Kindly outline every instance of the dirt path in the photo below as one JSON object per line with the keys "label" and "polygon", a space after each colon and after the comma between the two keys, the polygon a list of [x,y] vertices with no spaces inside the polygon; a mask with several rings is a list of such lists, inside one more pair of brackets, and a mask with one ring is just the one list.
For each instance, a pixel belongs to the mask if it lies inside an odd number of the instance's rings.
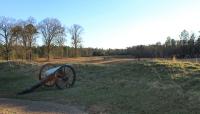
{"label": "dirt path", "polygon": [[84,112],[83,109],[78,108],[73,106],[65,105],[54,103],[40,101],[36,101],[20,100],[12,99],[0,98],[0,114],[88,114]]}

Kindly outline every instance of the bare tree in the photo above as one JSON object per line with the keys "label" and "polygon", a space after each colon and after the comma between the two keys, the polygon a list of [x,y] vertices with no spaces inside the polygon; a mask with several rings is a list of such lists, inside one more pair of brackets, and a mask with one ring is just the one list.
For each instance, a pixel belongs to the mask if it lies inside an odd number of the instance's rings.
{"label": "bare tree", "polygon": [[39,23],[39,29],[42,34],[44,43],[45,44],[47,48],[48,60],[50,59],[50,55],[51,45],[53,45],[55,39],[63,37],[65,37],[65,28],[64,28],[59,20],[54,18],[47,18],[43,20]]}
{"label": "bare tree", "polygon": [[65,37],[59,37],[61,38],[57,38],[55,41],[55,43],[58,47],[60,51],[58,52],[60,52],[60,56],[63,57],[64,55],[64,46],[66,41]]}
{"label": "bare tree", "polygon": [[14,57],[18,58],[19,56],[22,60],[24,58],[23,47],[21,40],[22,39],[21,36],[22,33],[21,32],[23,28],[21,27],[23,26],[16,25],[15,26],[11,28],[11,35],[13,39],[15,39],[12,45],[14,53]]}
{"label": "bare tree", "polygon": [[77,48],[81,46],[82,38],[81,39],[81,34],[82,34],[84,29],[83,28],[82,26],[75,24],[71,26],[68,30],[69,34],[70,32],[72,43],[73,48],[74,46],[75,52],[75,56],[79,55],[78,54],[78,52]]}
{"label": "bare tree", "polygon": [[36,19],[32,18],[34,17],[29,17],[26,21],[26,26],[24,27],[25,33],[26,31],[28,49],[27,48],[28,52],[28,57],[31,62],[32,59],[32,47],[36,42],[36,40],[38,32],[36,25]]}
{"label": "bare tree", "polygon": [[18,45],[20,44],[21,36],[22,32],[21,34],[23,28],[21,27],[23,26],[16,25],[12,27],[11,30],[11,35],[13,39],[14,37],[15,41],[14,43],[13,41],[13,44]]}
{"label": "bare tree", "polygon": [[16,39],[16,43],[15,43],[18,47],[21,44],[23,47],[25,52],[24,55],[25,53],[25,58],[31,61],[32,59],[32,47],[35,42],[36,42],[36,38],[37,30],[35,23],[35,19],[31,17],[29,18],[27,18],[29,19],[25,21],[21,20],[11,29],[12,35]]}
{"label": "bare tree", "polygon": [[24,29],[25,29],[26,33],[27,41],[28,45],[27,43],[28,58],[31,62],[32,59],[32,47],[33,45],[36,41],[36,37],[35,36],[37,33],[37,29],[33,24],[29,24],[27,25],[26,25]]}
{"label": "bare tree", "polygon": [[11,35],[11,27],[12,29],[14,19],[13,19],[6,17],[0,17],[0,42],[2,43],[4,48],[3,47],[3,52],[5,55],[7,62],[10,58],[10,54],[12,46],[13,40],[14,40],[12,36]]}

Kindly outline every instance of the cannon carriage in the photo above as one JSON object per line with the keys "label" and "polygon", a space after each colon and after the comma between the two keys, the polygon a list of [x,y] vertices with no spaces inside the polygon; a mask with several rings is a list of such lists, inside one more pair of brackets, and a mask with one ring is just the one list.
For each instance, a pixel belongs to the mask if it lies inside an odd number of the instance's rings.
{"label": "cannon carriage", "polygon": [[19,93],[17,94],[24,94],[29,93],[42,86],[43,85],[48,87],[52,87],[55,86],[59,89],[69,88],[73,86],[75,83],[76,77],[76,73],[73,67],[70,65],[65,64],[65,65],[56,66],[52,64],[48,63],[49,64],[46,64],[41,67],[38,79],[39,79],[39,82],[27,89],[26,89]]}

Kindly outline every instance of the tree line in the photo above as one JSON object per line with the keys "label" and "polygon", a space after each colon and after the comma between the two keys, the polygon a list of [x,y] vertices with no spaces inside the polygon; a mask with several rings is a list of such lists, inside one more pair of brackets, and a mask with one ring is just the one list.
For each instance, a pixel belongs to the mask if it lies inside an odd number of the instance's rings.
{"label": "tree line", "polygon": [[194,33],[190,33],[186,30],[184,30],[180,33],[179,38],[179,40],[175,40],[175,39],[168,36],[164,44],[161,44],[161,42],[158,42],[154,44],[150,45],[140,45],[129,47],[128,47],[125,49],[106,49],[108,50],[98,49],[94,50],[93,56],[94,55],[102,56],[107,55],[116,55],[129,56],[137,58],[170,58],[174,57],[181,58],[199,58],[200,56],[200,36],[198,36]]}
{"label": "tree line", "polygon": [[[169,58],[173,57],[182,58],[194,58],[200,57],[200,36],[198,36],[194,33],[190,33],[186,30],[182,31],[179,36],[179,40],[176,40],[168,36],[164,44],[161,44],[160,42],[150,45],[140,45],[129,47],[125,49],[111,49],[89,48],[84,48],[82,45],[82,34],[84,30],[82,26],[75,24],[69,27],[65,27],[58,19],[54,18],[46,18],[36,24],[36,20],[32,17],[30,17],[26,20],[16,20],[12,18],[6,17],[0,17],[0,58],[8,60],[13,59],[22,59],[30,61],[36,58],[42,58],[46,57],[49,60],[51,57],[56,58],[68,57],[87,56],[129,56],[137,58]],[[65,45],[68,35],[72,41],[70,46]],[[43,45],[37,45],[37,39],[42,37]]]}
{"label": "tree line", "polygon": [[144,45],[136,46],[131,47],[127,48],[127,54],[132,55],[133,55],[139,58],[142,57],[152,57],[169,58],[174,57],[174,56],[178,58],[195,58],[200,57],[200,36],[195,35],[195,33],[191,33],[191,35],[187,30],[183,30],[180,34],[179,36],[179,40],[176,40],[168,36],[164,44],[162,44],[159,42],[153,45],[145,46]]}
{"label": "tree line", "polygon": [[159,42],[156,43],[151,45],[140,45],[129,47],[128,47],[125,49],[120,49],[110,50],[112,49],[105,50],[99,53],[103,53],[106,55],[128,55],[132,56],[136,58],[169,58],[173,57],[182,58],[196,58],[200,57],[200,36],[198,36],[194,33],[190,33],[186,30],[184,30],[180,33],[179,38],[179,40],[175,40],[175,39],[168,36],[164,44],[162,44]]}
{"label": "tree line", "polygon": [[[55,54],[59,49],[60,53],[62,53],[58,56],[62,57],[64,53],[66,38],[66,37],[68,33],[71,39],[71,47],[67,47],[68,55],[70,52],[70,56],[78,56],[79,52],[79,48],[83,47],[82,46],[81,44],[82,40],[81,36],[83,32],[83,27],[77,24],[75,24],[70,27],[64,27],[64,26],[58,19],[54,18],[46,18],[41,21],[38,23],[36,23],[36,19],[32,17],[30,17],[26,20],[17,20],[9,17],[5,17],[1,16],[0,19],[0,57],[5,59],[8,60],[12,58],[17,59],[23,59],[31,61],[32,60],[34,56],[39,56],[39,53],[43,53],[42,57],[43,56],[47,57],[48,61],[50,58],[50,54],[51,54],[53,50]],[[43,44],[42,46],[37,46],[37,38],[42,38]]]}

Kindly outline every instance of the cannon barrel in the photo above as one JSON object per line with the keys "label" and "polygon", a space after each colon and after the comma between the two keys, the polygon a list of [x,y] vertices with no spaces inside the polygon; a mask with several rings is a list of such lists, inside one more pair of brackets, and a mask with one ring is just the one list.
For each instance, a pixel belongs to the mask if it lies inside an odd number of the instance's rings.
{"label": "cannon barrel", "polygon": [[33,91],[41,86],[46,82],[49,80],[50,80],[51,77],[49,77],[51,76],[47,77],[44,79],[40,81],[34,85],[29,88],[26,89],[18,93],[18,95],[21,95],[33,92]]}

